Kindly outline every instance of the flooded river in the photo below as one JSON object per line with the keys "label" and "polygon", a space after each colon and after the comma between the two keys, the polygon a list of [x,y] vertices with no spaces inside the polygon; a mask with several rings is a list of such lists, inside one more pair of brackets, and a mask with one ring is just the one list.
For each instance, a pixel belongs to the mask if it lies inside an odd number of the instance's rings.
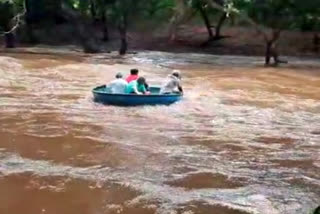
{"label": "flooded river", "polygon": [[[0,213],[9,214],[145,214],[153,213],[168,214],[308,214],[320,203],[320,63],[316,61],[291,59],[292,64],[279,69],[263,67],[261,58],[249,57],[215,56],[192,54],[170,54],[154,52],[145,52],[123,58],[100,55],[83,56],[77,55],[1,54],[0,63]],[[126,74],[131,67],[139,68],[151,84],[160,84],[173,69],[180,69],[183,75],[183,83],[186,91],[184,100],[171,106],[142,107],[126,108],[100,105],[92,101],[91,88],[112,80],[116,72],[121,71]]]}

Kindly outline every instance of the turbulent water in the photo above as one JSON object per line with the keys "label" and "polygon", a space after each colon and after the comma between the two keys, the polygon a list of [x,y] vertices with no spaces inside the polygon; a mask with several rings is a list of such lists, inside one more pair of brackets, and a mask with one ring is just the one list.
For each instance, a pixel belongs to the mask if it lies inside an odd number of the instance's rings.
{"label": "turbulent water", "polygon": [[[59,213],[78,214],[107,214],[111,213],[142,214],[150,213],[167,214],[245,214],[249,213],[266,214],[309,214],[320,202],[320,63],[312,60],[290,59],[292,64],[279,69],[262,67],[260,58],[250,57],[214,56],[194,54],[172,54],[153,52],[146,52],[122,58],[99,55],[82,56],[72,55],[7,54],[0,57],[0,214],[55,214]],[[126,74],[131,67],[139,68],[151,84],[160,84],[173,69],[181,69],[186,98],[179,103],[169,106],[123,108],[97,104],[92,101],[91,89],[95,86],[108,83],[119,70]]]}

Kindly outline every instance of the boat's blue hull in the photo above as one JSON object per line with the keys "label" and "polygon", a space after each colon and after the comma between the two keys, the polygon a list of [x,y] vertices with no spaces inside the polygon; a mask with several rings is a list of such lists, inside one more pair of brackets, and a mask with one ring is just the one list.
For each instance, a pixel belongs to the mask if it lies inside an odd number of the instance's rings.
{"label": "boat's blue hull", "polygon": [[127,106],[150,105],[169,105],[174,103],[182,99],[182,95],[180,94],[165,94],[163,95],[159,94],[160,87],[150,87],[151,94],[150,95],[146,95],[124,94],[114,94],[108,93],[108,89],[104,86],[100,86],[94,89],[93,90],[94,99],[97,103],[98,102],[111,105],[123,106]]}

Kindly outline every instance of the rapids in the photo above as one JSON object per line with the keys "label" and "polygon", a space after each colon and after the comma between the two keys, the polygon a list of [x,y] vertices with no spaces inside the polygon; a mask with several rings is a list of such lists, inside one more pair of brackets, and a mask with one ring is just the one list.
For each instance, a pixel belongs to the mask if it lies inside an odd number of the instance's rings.
{"label": "rapids", "polygon": [[[0,63],[0,213],[43,214],[67,213],[71,214],[140,213],[189,214],[193,213],[242,214],[250,213],[265,214],[309,214],[320,202],[320,62],[310,59],[289,59],[290,65],[279,68],[264,68],[259,57],[216,56],[196,54],[173,54],[158,52],[144,52],[122,58],[101,55],[21,54],[1,54]],[[183,101],[170,106],[142,107],[127,108],[101,105],[92,101],[91,89],[98,85],[108,83],[119,70],[126,74],[131,67],[139,68],[151,84],[160,84],[172,69],[181,69],[186,96]]]}

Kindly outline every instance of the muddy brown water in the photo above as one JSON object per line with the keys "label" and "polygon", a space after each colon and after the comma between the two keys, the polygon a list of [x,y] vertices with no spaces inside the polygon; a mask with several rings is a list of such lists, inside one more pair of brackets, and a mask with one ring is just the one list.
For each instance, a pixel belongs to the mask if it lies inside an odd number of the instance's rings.
{"label": "muddy brown water", "polygon": [[[156,52],[144,52],[122,58],[101,55],[17,54],[3,54],[0,59],[0,214],[54,214],[58,213],[79,214],[98,214],[121,213],[139,214],[156,213],[189,214],[193,213],[236,214],[254,213],[261,214],[309,214],[320,202],[320,62],[313,60],[289,59],[293,63],[280,69],[262,67],[260,58],[251,57],[217,56],[194,54],[172,54]],[[172,69],[180,69],[183,74],[183,81],[186,93],[184,100],[179,103],[169,106],[123,108],[98,104],[92,101],[91,88],[110,81],[118,70],[127,73],[131,67],[138,67],[152,84],[160,84]]]}

